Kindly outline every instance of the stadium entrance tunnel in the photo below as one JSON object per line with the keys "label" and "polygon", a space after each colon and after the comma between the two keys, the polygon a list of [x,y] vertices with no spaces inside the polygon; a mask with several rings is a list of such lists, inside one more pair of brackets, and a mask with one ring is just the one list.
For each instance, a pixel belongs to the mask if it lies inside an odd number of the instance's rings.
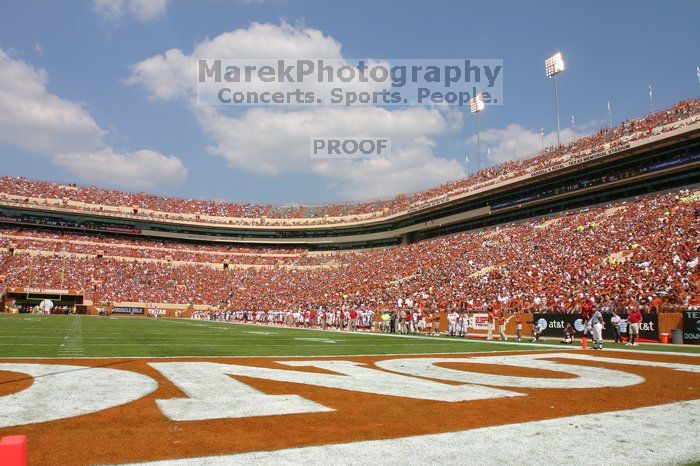
{"label": "stadium entrance tunnel", "polygon": [[32,311],[35,307],[40,306],[43,301],[48,300],[52,303],[50,313],[57,313],[57,308],[62,308],[75,309],[75,312],[83,314],[87,312],[84,304],[84,297],[82,293],[76,290],[50,290],[35,288],[6,288],[0,296],[0,312],[10,312],[27,313]]}

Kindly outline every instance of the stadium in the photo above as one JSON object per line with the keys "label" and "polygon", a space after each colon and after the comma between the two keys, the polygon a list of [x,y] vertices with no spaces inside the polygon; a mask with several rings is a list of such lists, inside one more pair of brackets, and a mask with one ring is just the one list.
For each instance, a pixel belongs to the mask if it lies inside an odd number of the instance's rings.
{"label": "stadium", "polygon": [[[687,67],[695,83],[670,72],[653,76],[671,90],[637,82],[643,65],[624,60],[624,81],[596,75],[619,94],[620,112],[613,113],[609,97],[589,97],[592,63],[572,63],[589,56],[585,40],[566,37],[582,25],[552,12],[562,53],[509,39],[497,45],[481,43],[485,52],[505,59],[416,60],[372,58],[372,66],[424,70],[415,81],[381,83],[359,80],[366,62],[353,63],[332,30],[358,55],[390,56],[372,38],[399,35],[414,48],[420,44],[403,27],[379,33],[382,21],[349,32],[304,2],[245,2],[204,6],[164,0],[84,0],[61,8],[37,1],[45,10],[29,27],[27,4],[9,1],[7,19],[0,18],[0,310],[0,464],[137,464],[141,465],[336,464],[697,464],[700,460],[700,158],[700,69],[682,47],[665,63],[676,71]],[[310,107],[256,101],[255,107],[215,99],[223,88],[201,78],[204,59],[258,71],[254,80],[220,84],[253,95],[304,94]],[[273,82],[284,59],[317,58],[336,74],[336,82]],[[65,52],[76,39],[86,39],[81,53],[110,54],[114,61],[91,55],[94,77],[78,74]],[[394,92],[402,99],[353,105],[323,99],[340,91],[348,95]],[[387,154],[342,153],[343,141],[390,141]],[[444,26],[423,23],[425,4],[405,5],[404,20],[438,34]],[[483,55],[426,38],[432,56]],[[561,128],[560,101],[590,121]],[[468,102],[418,101],[429,85],[430,95],[469,94]],[[503,23],[515,25],[530,13],[506,1]],[[653,63],[658,44],[652,36],[634,45]],[[318,140],[342,149],[332,157],[320,157],[312,150]],[[537,55],[537,76],[510,54]],[[571,5],[570,17],[582,16],[603,27],[605,20]],[[336,4],[350,18],[362,18],[363,6]],[[622,39],[626,26],[615,25],[604,39]],[[268,20],[269,14],[300,19],[298,24]],[[464,38],[490,37],[486,27],[465,34]],[[688,27],[687,43],[697,43],[698,28]],[[690,18],[697,4],[676,4]],[[608,102],[604,119],[590,105]],[[533,101],[518,94],[520,86],[532,89]],[[499,81],[502,69],[520,81]],[[654,14],[636,19],[657,24]],[[72,31],[53,24],[61,17]],[[353,77],[339,84],[344,69]]]}

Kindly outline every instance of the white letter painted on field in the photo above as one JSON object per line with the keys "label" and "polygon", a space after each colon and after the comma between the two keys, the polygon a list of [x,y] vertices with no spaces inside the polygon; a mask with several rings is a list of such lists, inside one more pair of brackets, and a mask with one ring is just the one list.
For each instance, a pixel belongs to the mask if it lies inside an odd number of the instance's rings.
{"label": "white letter painted on field", "polygon": [[238,418],[275,415],[325,412],[334,410],[296,395],[268,395],[230,377],[229,375],[238,375],[232,368],[238,367],[233,365],[203,362],[177,362],[175,363],[150,363],[150,365],[160,372],[186,394],[188,398],[157,400],[157,405],[165,416],[174,421],[190,421],[229,418]]}
{"label": "white letter painted on field", "polygon": [[437,401],[454,402],[505,397],[523,396],[519,393],[474,385],[450,385],[388,372],[371,368],[362,363],[350,361],[318,360],[316,361],[279,361],[280,364],[298,367],[315,367],[335,372],[343,375],[335,375],[289,371],[278,371],[274,374],[267,375],[274,380],[286,381],[367,393]]}
{"label": "white letter painted on field", "polygon": [[197,362],[149,363],[156,369],[178,386],[189,398],[182,398],[157,401],[159,408],[171,420],[199,420],[331,411],[332,409],[295,395],[266,395],[228,376],[242,376],[275,381],[295,383],[382,395],[453,402],[522,395],[518,393],[475,385],[450,385],[387,372],[370,368],[361,363],[350,361],[281,361],[277,363],[289,366],[321,368],[338,374],[323,374],[290,370],[283,370],[240,365]]}
{"label": "white letter painted on field", "polygon": [[[598,367],[562,363],[546,359],[553,358],[568,357],[568,354],[536,354],[534,355],[521,355],[491,356],[464,358],[411,358],[386,360],[377,362],[377,366],[390,370],[412,375],[456,382],[471,383],[504,387],[521,388],[575,389],[631,386],[642,383],[645,379],[635,374]],[[490,374],[478,371],[479,364],[520,367],[552,371],[574,375],[573,378],[527,377]],[[466,363],[476,370],[446,368],[435,365],[442,363]],[[598,358],[591,358],[594,362]]]}
{"label": "white letter painted on field", "polygon": [[158,386],[157,382],[148,376],[129,371],[107,368],[70,365],[1,363],[0,370],[25,374],[34,377],[32,385],[21,391],[0,397],[0,427],[7,427],[51,421],[93,413],[134,401],[154,391]]}

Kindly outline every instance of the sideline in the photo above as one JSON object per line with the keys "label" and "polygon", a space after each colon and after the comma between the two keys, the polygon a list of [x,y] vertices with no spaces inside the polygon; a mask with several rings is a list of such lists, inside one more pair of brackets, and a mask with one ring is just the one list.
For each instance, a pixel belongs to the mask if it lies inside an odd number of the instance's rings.
{"label": "sideline", "polygon": [[[480,338],[452,338],[446,337],[443,333],[441,336],[413,335],[396,334],[377,332],[353,332],[345,330],[323,330],[314,328],[292,327],[277,325],[269,325],[253,323],[245,323],[213,321],[203,321],[212,324],[220,324],[242,326],[252,326],[261,328],[298,330],[313,331],[334,334],[365,335],[369,336],[432,340],[449,341],[457,343],[476,343],[502,345],[510,345],[525,346],[545,349],[550,348],[561,350],[579,350],[583,351],[580,346],[564,346],[563,344],[535,343],[524,341],[518,342],[514,340],[501,341],[499,340],[488,340]],[[700,349],[696,352],[657,351],[651,350],[635,350],[610,347],[615,343],[606,341],[606,346],[601,353],[610,352],[617,352],[633,354],[665,354],[679,356],[683,356],[700,357]],[[662,346],[686,346],[683,345],[644,343]],[[174,323],[186,323],[168,318],[167,320]],[[190,319],[182,319],[186,321]]]}
{"label": "sideline", "polygon": [[[561,344],[538,343],[492,340],[469,338],[451,338],[443,336],[409,335],[375,332],[353,332],[345,330],[323,330],[314,328],[294,327],[253,323],[242,323],[180,318],[166,318],[152,319],[140,318],[152,322],[156,322],[187,325],[196,323],[198,327],[212,328],[220,326],[229,326],[274,329],[283,331],[290,330],[299,330],[316,332],[328,335],[359,335],[379,337],[400,338],[470,344],[475,343],[495,345],[507,345],[540,348],[544,351],[554,349],[561,351],[583,351],[580,346],[565,346]],[[466,348],[462,351],[444,351],[432,353],[397,353],[375,354],[327,355],[303,356],[287,355],[265,356],[223,356],[219,355],[165,356],[84,356],[63,358],[59,356],[51,357],[0,357],[0,359],[15,360],[27,359],[32,360],[63,359],[88,360],[127,359],[170,359],[233,358],[322,358],[398,356],[404,355],[411,356],[422,356],[446,354],[454,355],[459,354],[490,354],[497,351],[518,353],[523,352],[531,352],[532,350],[507,349],[490,351],[486,350],[470,351]],[[621,349],[608,346],[600,353],[644,354],[657,355],[682,356],[700,358],[700,352],[687,352]],[[591,349],[585,352],[597,353]]]}

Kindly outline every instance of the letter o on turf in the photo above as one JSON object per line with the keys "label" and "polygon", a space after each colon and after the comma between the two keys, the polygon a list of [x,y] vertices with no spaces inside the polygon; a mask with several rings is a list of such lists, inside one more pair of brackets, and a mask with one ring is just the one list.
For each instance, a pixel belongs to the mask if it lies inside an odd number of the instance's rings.
{"label": "letter o on turf", "polygon": [[130,371],[107,368],[99,368],[86,366],[20,363],[0,363],[0,371],[26,374],[34,378],[32,385],[21,391],[0,397],[0,428],[51,421],[93,413],[134,401],[156,390],[158,386],[157,382],[150,377]]}
{"label": "letter o on turf", "polygon": [[[636,385],[644,382],[644,378],[632,373],[600,367],[595,367],[564,363],[547,359],[558,355],[546,354],[526,355],[490,356],[465,358],[427,358],[395,359],[379,361],[375,364],[380,368],[410,375],[448,381],[491,386],[525,388],[571,389],[592,388],[621,387]],[[575,376],[566,378],[532,377],[492,374],[479,371],[477,366],[472,366],[475,370],[446,368],[436,364],[470,363],[518,367],[563,373]]]}

